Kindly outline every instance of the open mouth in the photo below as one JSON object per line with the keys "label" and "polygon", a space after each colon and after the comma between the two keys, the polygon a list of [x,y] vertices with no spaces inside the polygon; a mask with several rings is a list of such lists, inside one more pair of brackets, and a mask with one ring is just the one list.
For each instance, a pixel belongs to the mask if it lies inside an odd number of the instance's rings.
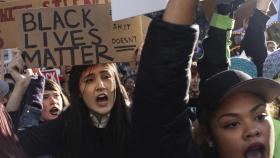
{"label": "open mouth", "polygon": [[265,148],[264,144],[260,143],[257,143],[250,145],[247,149],[245,153],[245,157],[248,158],[265,158]]}
{"label": "open mouth", "polygon": [[51,115],[55,116],[59,115],[59,109],[55,107],[52,107],[49,112]]}
{"label": "open mouth", "polygon": [[103,106],[107,105],[108,100],[108,96],[105,94],[101,94],[96,97],[96,101],[99,105]]}

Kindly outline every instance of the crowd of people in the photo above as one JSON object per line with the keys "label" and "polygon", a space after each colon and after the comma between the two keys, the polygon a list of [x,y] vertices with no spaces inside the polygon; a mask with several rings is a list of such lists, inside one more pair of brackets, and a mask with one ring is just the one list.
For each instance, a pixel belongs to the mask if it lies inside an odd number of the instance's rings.
{"label": "crowd of people", "polygon": [[272,0],[258,0],[254,12],[248,20],[244,37],[239,45],[243,53],[239,56],[233,55],[230,50],[232,30],[234,26],[234,13],[243,0],[218,0],[210,20],[207,36],[202,41],[198,43],[199,27],[194,20],[199,0],[170,0],[162,15],[157,15],[151,22],[141,53],[140,61],[133,63],[107,63],[92,65],[79,65],[71,66],[68,78],[63,81],[66,86],[62,87],[57,83],[44,77],[39,68],[27,69],[20,50],[16,49],[12,50],[15,55],[8,67],[9,72],[0,83],[0,158],[111,158],[189,158],[280,158],[280,78],[280,51],[276,42],[265,40],[266,23],[269,19],[268,12]]}

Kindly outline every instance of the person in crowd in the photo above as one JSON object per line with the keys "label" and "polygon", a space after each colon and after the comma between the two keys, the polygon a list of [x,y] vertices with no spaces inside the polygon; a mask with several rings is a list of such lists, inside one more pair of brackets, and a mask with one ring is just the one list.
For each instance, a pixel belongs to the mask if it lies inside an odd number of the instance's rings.
{"label": "person in crowd", "polygon": [[199,85],[200,79],[197,67],[197,62],[192,62],[191,69],[191,77],[190,92],[190,98],[198,98],[199,94]]}
{"label": "person in crowd", "polygon": [[134,75],[133,75],[126,77],[124,80],[124,87],[127,93],[130,103],[132,103],[133,99],[134,90],[135,86],[135,80],[136,76]]}
{"label": "person in crowd", "polygon": [[[280,95],[280,85],[272,80],[263,78],[257,78],[253,79],[248,75],[240,71],[228,70],[228,60],[225,51],[226,48],[227,30],[233,27],[230,19],[226,20],[222,23],[220,19],[227,19],[229,16],[224,16],[214,15],[212,19],[219,21],[215,26],[215,21],[212,21],[208,39],[203,46],[213,43],[218,45],[212,45],[212,51],[216,50],[221,57],[217,59],[216,52],[207,55],[204,51],[203,61],[208,62],[199,64],[205,66],[200,76],[212,76],[203,80],[200,90],[198,116],[200,124],[206,137],[206,146],[199,147],[193,142],[188,117],[186,110],[186,103],[189,99],[188,93],[190,78],[190,66],[193,49],[197,38],[197,31],[192,24],[193,15],[196,8],[197,0],[171,0],[168,4],[167,8],[161,21],[155,21],[151,23],[142,55],[136,82],[134,104],[132,108],[132,118],[133,130],[135,137],[135,152],[136,157],[157,157],[168,158],[173,157],[180,158],[205,156],[206,157],[234,158],[239,157],[254,158],[259,157],[272,158],[274,147],[274,133],[272,121],[267,110],[269,108],[267,104]],[[219,70],[211,70],[216,74],[210,74],[206,70],[207,65],[211,69],[217,68]],[[218,49],[221,43],[224,47],[220,50]],[[263,0],[259,0],[258,3],[262,3]],[[230,24],[222,26],[218,24]],[[211,65],[213,61],[216,65]]]}
{"label": "person in crowd", "polygon": [[[45,123],[18,131],[19,140],[24,150],[28,156],[33,156],[52,155],[55,157],[75,158],[80,157],[89,158],[87,157],[122,158],[129,157],[129,145],[128,145],[131,135],[131,130],[130,111],[125,101],[127,97],[126,93],[119,80],[116,65],[111,63],[105,64],[90,65],[78,66],[73,66],[70,73],[69,84],[70,98],[71,106],[56,119],[49,121]],[[11,65],[11,69],[20,76],[22,76],[21,72],[24,72],[24,62],[20,54],[17,59],[18,61]]]}
{"label": "person in crowd", "polygon": [[44,122],[45,121],[49,121],[57,118],[61,113],[63,111],[70,105],[68,98],[66,96],[59,85],[55,82],[51,80],[47,79],[46,78],[45,82],[43,98],[43,110],[42,112],[40,121]]}
{"label": "person in crowd", "polygon": [[15,133],[13,131],[13,125],[10,117],[5,108],[3,104],[0,104],[0,147],[0,152],[1,158],[26,158],[26,157],[19,143]]}
{"label": "person in crowd", "polygon": [[9,65],[9,70],[11,74],[16,81],[16,90],[12,93],[11,98],[8,103],[7,110],[10,111],[17,111],[16,114],[14,123],[17,129],[21,129],[27,127],[33,126],[48,121],[52,120],[57,118],[59,114],[69,106],[69,102],[67,98],[58,84],[53,81],[44,78],[39,69],[26,70],[30,73],[21,74],[15,68],[17,63],[21,61],[18,50],[13,50],[13,52],[18,52],[17,54]]}
{"label": "person in crowd", "polygon": [[278,46],[276,42],[274,41],[267,41],[266,44],[268,52],[268,54],[270,54],[277,50]]}

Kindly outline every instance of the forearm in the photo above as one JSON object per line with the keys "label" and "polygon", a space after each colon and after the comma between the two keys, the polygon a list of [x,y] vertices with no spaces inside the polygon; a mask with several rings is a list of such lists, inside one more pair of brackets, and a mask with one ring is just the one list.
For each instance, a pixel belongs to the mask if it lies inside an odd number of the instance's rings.
{"label": "forearm", "polygon": [[20,106],[21,102],[23,99],[25,93],[27,89],[29,84],[26,84],[22,82],[16,82],[14,89],[10,96],[9,100],[6,107],[7,111],[10,112],[17,111]]}
{"label": "forearm", "polygon": [[203,56],[198,62],[198,67],[199,73],[201,80],[202,85],[203,81],[215,74],[228,69],[229,65],[230,52],[229,47],[231,44],[231,31],[234,25],[234,20],[232,19],[227,15],[214,14],[210,24],[210,28],[208,32],[208,36],[203,42]]}
{"label": "forearm", "polygon": [[[193,19],[196,9],[197,4],[197,0],[170,0],[167,7],[163,17],[163,21],[175,24],[184,25],[189,25],[193,24]],[[174,9],[175,8],[177,9]]]}

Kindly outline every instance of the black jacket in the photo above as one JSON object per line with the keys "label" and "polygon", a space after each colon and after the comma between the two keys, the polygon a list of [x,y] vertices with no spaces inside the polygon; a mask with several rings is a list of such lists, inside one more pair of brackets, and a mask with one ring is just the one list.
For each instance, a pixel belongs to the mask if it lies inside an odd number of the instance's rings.
{"label": "black jacket", "polygon": [[266,41],[265,36],[266,24],[270,17],[264,14],[260,11],[256,9],[253,15],[250,17],[248,27],[246,31],[244,39],[242,41],[241,45],[242,49],[244,49],[247,56],[251,57],[257,68],[258,76],[258,77],[262,77],[263,75],[262,70],[263,72],[263,64],[267,56],[267,52]]}
{"label": "black jacket", "polygon": [[188,95],[187,97],[190,79],[190,69],[192,54],[198,35],[198,26],[186,26],[170,24],[159,20],[156,20],[151,23],[142,53],[140,65],[136,82],[134,104],[132,108],[132,120],[135,148],[134,154],[136,158],[150,157],[153,158],[177,158],[200,157],[200,153],[192,140],[191,127],[186,110],[188,99]]}

